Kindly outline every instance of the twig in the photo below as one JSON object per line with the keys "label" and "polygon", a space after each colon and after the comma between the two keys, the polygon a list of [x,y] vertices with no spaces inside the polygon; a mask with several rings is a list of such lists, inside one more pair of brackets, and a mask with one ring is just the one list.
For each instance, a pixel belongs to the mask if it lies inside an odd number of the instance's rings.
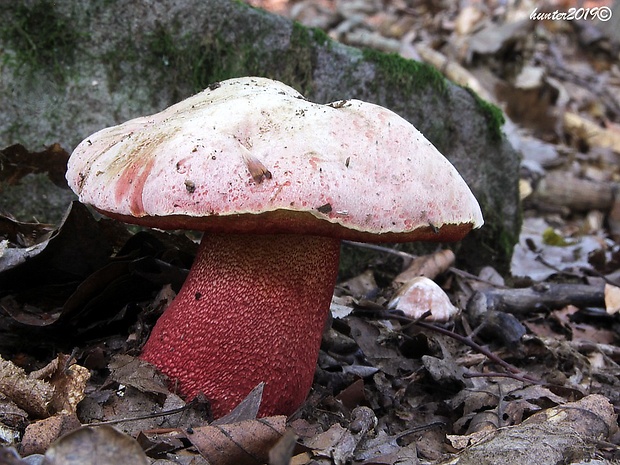
{"label": "twig", "polygon": [[415,259],[417,256],[405,252],[389,248],[390,247],[381,246],[376,244],[356,242],[354,241],[343,240],[342,243],[350,246],[369,249],[389,254],[395,255],[401,258],[406,259]]}
{"label": "twig", "polygon": [[564,276],[579,278],[583,278],[583,275],[570,271],[562,270],[548,261],[542,256],[542,252],[537,252],[537,257],[536,255],[535,260],[558,273],[559,275]]}
{"label": "twig", "polygon": [[479,377],[487,378],[500,377],[509,378],[526,383],[532,383],[544,385],[548,384],[541,380],[535,380],[527,376],[522,376],[518,374],[512,373],[489,372],[485,373],[467,373],[463,374],[463,378],[481,378]]}
{"label": "twig", "polygon": [[182,407],[177,408],[160,412],[122,419],[118,419],[98,422],[90,423],[85,426],[95,426],[110,425],[127,422],[143,420],[148,419],[180,413],[193,407],[196,401],[193,400],[188,403]]}
{"label": "twig", "polygon": [[547,384],[539,379],[535,378],[523,373],[523,371],[505,361],[484,347],[478,344],[468,337],[460,335],[450,330],[432,324],[417,320],[412,320],[411,318],[382,310],[381,309],[378,313],[381,318],[394,319],[418,326],[425,329],[439,333],[454,339],[484,355],[490,360],[503,367],[514,376],[505,375],[509,377],[519,377],[520,380],[537,384]]}
{"label": "twig", "polygon": [[415,324],[420,327],[448,336],[464,344],[481,353],[494,362],[498,364],[516,376],[522,376],[523,380],[534,383],[539,384],[545,383],[542,380],[525,375],[521,375],[522,371],[516,367],[510,364],[482,346],[478,344],[469,338],[458,334],[453,331],[431,324],[424,322],[416,322]]}
{"label": "twig", "polygon": [[396,435],[396,439],[400,439],[408,435],[417,433],[429,430],[433,428],[446,428],[446,423],[442,421],[434,421],[434,422],[416,427],[403,431]]}
{"label": "twig", "polygon": [[500,285],[489,280],[487,280],[468,272],[463,270],[461,270],[455,267],[449,267],[449,271],[454,274],[463,278],[476,281],[485,284],[492,286],[495,288],[504,289],[509,289],[509,286],[504,285]]}

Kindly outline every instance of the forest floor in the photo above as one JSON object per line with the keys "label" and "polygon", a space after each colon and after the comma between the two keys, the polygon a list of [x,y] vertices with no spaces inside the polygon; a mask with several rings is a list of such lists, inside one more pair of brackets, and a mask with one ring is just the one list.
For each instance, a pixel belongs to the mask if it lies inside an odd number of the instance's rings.
{"label": "forest floor", "polygon": [[[313,389],[306,403],[290,418],[253,419],[260,401],[260,386],[233,416],[208,425],[208,408],[201,402],[184,403],[149,366],[135,358],[150,326],[173,291],[143,278],[157,270],[171,280],[182,280],[197,246],[190,239],[153,232],[130,235],[121,224],[95,221],[85,209],[76,205],[58,229],[0,218],[0,232],[22,246],[21,261],[43,249],[35,271],[27,268],[19,279],[35,279],[64,260],[76,268],[102,260],[111,248],[118,251],[115,264],[85,281],[61,311],[40,313],[16,303],[25,296],[2,297],[0,351],[12,361],[0,359],[0,442],[15,446],[0,448],[0,464],[51,463],[98,463],[105,456],[117,463],[198,464],[254,463],[285,464],[493,464],[620,463],[620,435],[616,418],[620,405],[620,200],[620,77],[618,32],[611,27],[620,11],[603,2],[509,2],[497,1],[441,2],[406,0],[250,0],[251,4],[324,30],[333,39],[356,47],[369,47],[429,63],[456,83],[468,87],[506,111],[505,134],[522,156],[520,190],[523,206],[523,230],[507,277],[488,266],[477,274],[454,267],[454,255],[444,249],[422,258],[399,254],[400,268],[393,270],[395,252],[381,248],[365,273],[338,284],[332,305],[332,326],[324,335]],[[68,329],[90,342],[40,367],[38,353],[24,349],[24,344],[47,336],[45,325],[58,320],[71,321]],[[406,307],[422,276],[433,280],[451,301],[444,315]],[[126,330],[94,341],[91,334],[120,327],[129,319],[135,322],[128,338]],[[111,315],[102,308],[129,295],[134,303]],[[100,424],[100,429],[74,429],[81,424]],[[47,346],[62,347],[62,333]],[[8,250],[8,241],[0,241],[0,255]],[[77,235],[82,245],[75,249]]]}

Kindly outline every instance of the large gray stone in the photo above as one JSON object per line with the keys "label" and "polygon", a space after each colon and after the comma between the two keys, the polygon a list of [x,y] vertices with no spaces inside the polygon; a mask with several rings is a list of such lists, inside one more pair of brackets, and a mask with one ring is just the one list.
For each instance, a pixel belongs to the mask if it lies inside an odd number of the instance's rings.
{"label": "large gray stone", "polygon": [[[20,142],[34,151],[57,141],[69,151],[92,132],[137,116],[156,112],[206,87],[211,82],[241,75],[260,75],[278,79],[298,89],[310,99],[321,103],[348,98],[359,98],[391,108],[412,123],[454,163],[473,190],[482,207],[487,224],[463,241],[459,255],[472,269],[488,263],[506,271],[520,226],[518,187],[518,157],[501,132],[501,113],[468,91],[449,82],[428,66],[390,54],[352,48],[333,42],[322,31],[307,29],[286,19],[227,0],[162,0],[155,2],[136,2],[132,0],[30,0],[26,1],[0,0],[3,19],[0,29],[0,49],[4,54],[0,66],[0,148]],[[11,210],[11,205],[0,204],[0,208]]]}

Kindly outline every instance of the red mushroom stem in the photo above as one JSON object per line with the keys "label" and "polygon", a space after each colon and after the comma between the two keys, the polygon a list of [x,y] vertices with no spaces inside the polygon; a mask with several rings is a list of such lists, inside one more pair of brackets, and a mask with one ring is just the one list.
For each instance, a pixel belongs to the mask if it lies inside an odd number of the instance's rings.
{"label": "red mushroom stem", "polygon": [[340,245],[339,239],[312,236],[286,235],[231,235],[206,233],[200,245],[196,259],[180,292],[157,322],[140,357],[156,366],[178,385],[180,394],[189,400],[202,391],[210,400],[214,417],[222,416],[231,410],[261,381],[266,382],[259,415],[290,414],[302,404],[311,387],[321,339],[337,275]]}

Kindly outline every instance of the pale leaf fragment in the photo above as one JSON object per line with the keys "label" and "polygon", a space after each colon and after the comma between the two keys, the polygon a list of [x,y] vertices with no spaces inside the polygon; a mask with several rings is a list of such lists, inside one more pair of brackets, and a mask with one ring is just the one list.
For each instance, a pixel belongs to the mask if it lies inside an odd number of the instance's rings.
{"label": "pale leaf fragment", "polygon": [[79,402],[84,398],[86,384],[90,376],[90,371],[86,368],[75,363],[71,364],[71,357],[68,355],[61,354],[40,371],[30,373],[30,378],[43,379],[47,381],[54,389],[54,394],[50,405],[53,412],[71,415],[75,414]]}
{"label": "pale leaf fragment", "polygon": [[605,304],[606,312],[611,315],[617,314],[620,310],[620,287],[615,286],[610,284],[605,284],[604,293]]}
{"label": "pale leaf fragment", "polygon": [[612,129],[604,128],[593,122],[584,118],[576,113],[570,112],[564,112],[563,117],[563,122],[567,131],[571,133],[575,138],[583,140],[592,146],[596,146],[605,148],[609,148],[615,152],[620,154],[620,133]]}

